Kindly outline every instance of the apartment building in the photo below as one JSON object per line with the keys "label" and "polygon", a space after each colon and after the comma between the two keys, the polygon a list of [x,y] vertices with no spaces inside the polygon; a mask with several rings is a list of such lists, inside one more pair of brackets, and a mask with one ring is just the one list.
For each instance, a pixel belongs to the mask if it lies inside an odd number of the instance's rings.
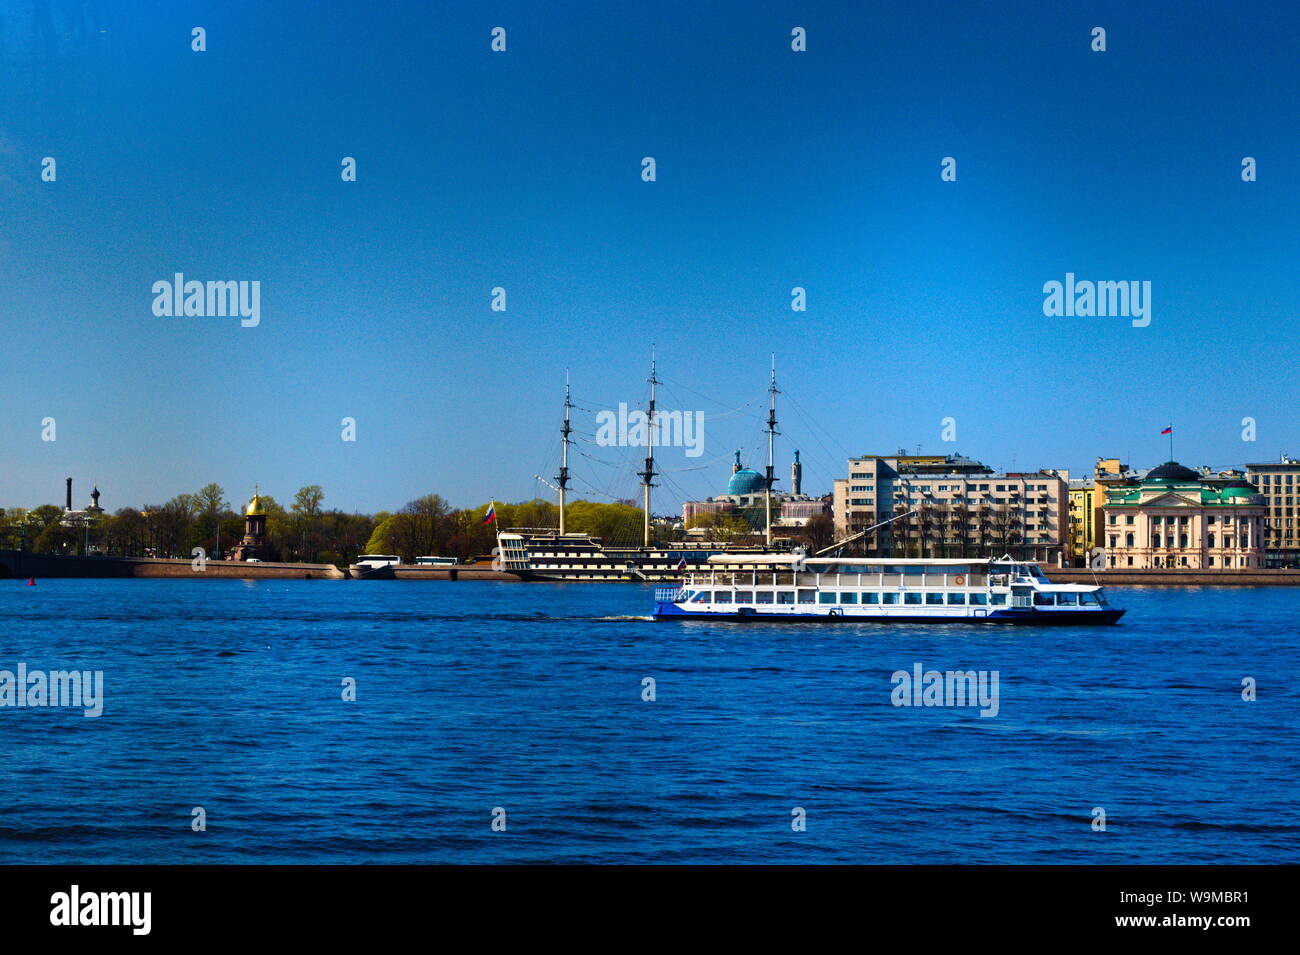
{"label": "apartment building", "polygon": [[963,455],[909,456],[901,452],[895,456],[864,455],[848,460],[848,477],[833,481],[832,513],[838,539],[863,534],[853,545],[868,556],[924,556],[929,557],[998,556],[1003,553],[1056,565],[1061,564],[1068,533],[1068,471],[999,472]]}
{"label": "apartment building", "polygon": [[1283,454],[1278,462],[1245,465],[1247,480],[1258,488],[1264,499],[1266,508],[1263,544],[1265,567],[1300,567],[1300,462]]}

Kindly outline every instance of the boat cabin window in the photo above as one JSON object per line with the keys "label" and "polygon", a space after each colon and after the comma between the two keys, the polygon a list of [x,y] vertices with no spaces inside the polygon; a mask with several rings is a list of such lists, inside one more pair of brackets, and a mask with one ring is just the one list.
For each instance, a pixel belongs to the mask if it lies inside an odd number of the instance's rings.
{"label": "boat cabin window", "polygon": [[922,603],[922,595],[918,592],[906,592],[904,595],[904,603],[911,605],[918,605]]}
{"label": "boat cabin window", "polygon": [[730,604],[732,601],[732,595],[730,591],[718,591],[715,595],[715,603],[722,604]]}
{"label": "boat cabin window", "polygon": [[842,592],[839,596],[841,604],[854,604],[858,603],[858,594],[855,592]]}
{"label": "boat cabin window", "polygon": [[779,591],[777,594],[777,603],[784,604],[795,604],[795,591]]}
{"label": "boat cabin window", "polygon": [[953,592],[948,594],[948,602],[950,605],[957,604],[966,604],[966,593]]}
{"label": "boat cabin window", "polygon": [[1038,606],[1055,606],[1055,593],[1035,592],[1034,597],[1034,604]]}
{"label": "boat cabin window", "polygon": [[942,593],[934,592],[925,594],[925,603],[928,605],[942,605],[944,602],[944,596]]}
{"label": "boat cabin window", "polygon": [[879,604],[880,593],[872,591],[871,592],[864,592],[862,595],[862,602],[865,604]]}
{"label": "boat cabin window", "polygon": [[692,596],[689,602],[696,603],[708,602],[710,597],[710,591],[700,591]]}
{"label": "boat cabin window", "polygon": [[976,592],[976,593],[969,593],[969,602],[973,605],[986,605],[988,601],[988,594]]}
{"label": "boat cabin window", "polygon": [[827,592],[825,591],[818,594],[818,603],[823,604],[834,604],[836,601],[836,594],[832,592]]}
{"label": "boat cabin window", "polygon": [[757,598],[756,603],[761,604],[772,604],[774,601],[774,594],[770,591],[759,591],[757,594]]}
{"label": "boat cabin window", "polygon": [[816,594],[815,591],[806,589],[798,591],[798,602],[801,604],[810,604],[814,603]]}
{"label": "boat cabin window", "polygon": [[[886,574],[910,576],[919,576],[927,572],[927,567],[923,565],[887,565],[882,568],[878,567],[874,568],[871,572],[876,573],[882,572]],[[928,568],[930,573],[942,573],[942,569],[935,567]]]}
{"label": "boat cabin window", "polygon": [[990,605],[1005,605],[1007,602],[1007,594],[1003,593],[994,593],[990,595]]}
{"label": "boat cabin window", "polygon": [[741,604],[750,604],[754,602],[752,591],[736,591],[736,603]]}
{"label": "boat cabin window", "polygon": [[1074,593],[1067,593],[1063,592],[1057,594],[1057,604],[1060,606],[1078,606],[1078,594]]}
{"label": "boat cabin window", "polygon": [[1008,573],[1014,578],[1027,578],[1046,582],[1047,578],[1037,565],[1013,563],[993,564],[990,569],[990,573]]}
{"label": "boat cabin window", "polygon": [[899,595],[895,592],[887,592],[880,595],[882,604],[889,605],[895,605],[899,603]]}

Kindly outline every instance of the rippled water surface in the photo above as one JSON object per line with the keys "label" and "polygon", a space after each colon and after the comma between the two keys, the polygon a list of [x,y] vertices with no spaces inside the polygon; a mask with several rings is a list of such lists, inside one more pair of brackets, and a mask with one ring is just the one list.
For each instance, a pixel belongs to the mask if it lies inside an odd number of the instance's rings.
{"label": "rippled water surface", "polygon": [[[652,592],[641,585],[306,581],[0,581],[0,669],[102,669],[106,705],[96,720],[75,709],[0,708],[0,862],[950,862],[1101,863],[1296,862],[1298,837],[1300,590],[1281,588],[1124,589],[1110,593],[1130,614],[1110,628],[656,622],[646,619]],[[891,673],[923,668],[998,671],[999,713],[984,719],[976,708],[895,708]],[[1258,681],[1258,701],[1241,700],[1243,677]],[[192,809],[206,810],[207,831],[191,831]],[[791,830],[792,808],[806,810],[807,831]],[[1092,831],[1093,807],[1105,808],[1107,831]],[[506,809],[506,832],[491,831],[495,807]],[[357,701],[343,702],[341,682],[355,678]],[[641,700],[645,677],[655,680],[655,701]]]}

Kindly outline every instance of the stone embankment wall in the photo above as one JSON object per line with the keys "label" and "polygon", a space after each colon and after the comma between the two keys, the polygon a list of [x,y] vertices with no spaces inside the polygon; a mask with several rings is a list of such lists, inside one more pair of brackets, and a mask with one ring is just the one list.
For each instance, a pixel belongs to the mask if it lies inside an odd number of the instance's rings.
{"label": "stone embankment wall", "polygon": [[345,579],[348,575],[332,564],[279,563],[256,563],[206,560],[201,571],[195,570],[192,561],[183,559],[82,557],[35,554],[10,550],[0,550],[0,577],[71,578],[113,578],[256,579],[261,578],[284,579]]}
{"label": "stone embankment wall", "polygon": [[1300,586],[1300,569],[1232,569],[1218,570],[1156,569],[1113,569],[1093,572],[1083,568],[1062,568],[1048,567],[1044,571],[1053,582],[1091,584],[1095,582],[1107,586],[1140,585],[1168,585],[1177,586],[1200,585],[1223,586],[1256,586],[1267,585]]}
{"label": "stone embankment wall", "polygon": [[518,581],[522,580],[520,575],[494,569],[490,564],[468,564],[449,566],[423,566],[406,564],[375,569],[363,568],[353,565],[349,567],[349,572],[352,577],[359,579],[380,580],[384,579],[457,581],[464,580],[485,580]]}

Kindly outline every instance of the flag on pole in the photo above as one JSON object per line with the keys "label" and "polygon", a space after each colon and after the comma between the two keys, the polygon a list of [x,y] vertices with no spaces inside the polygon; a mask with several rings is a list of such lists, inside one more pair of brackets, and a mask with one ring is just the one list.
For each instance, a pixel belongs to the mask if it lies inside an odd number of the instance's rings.
{"label": "flag on pole", "polygon": [[687,564],[686,558],[683,556],[679,561],[676,568],[680,573],[686,570]]}
{"label": "flag on pole", "polygon": [[483,520],[483,524],[488,524],[494,521],[496,516],[494,502],[491,502]]}
{"label": "flag on pole", "polygon": [[1159,434],[1164,435],[1172,434],[1172,425],[1163,429]]}

